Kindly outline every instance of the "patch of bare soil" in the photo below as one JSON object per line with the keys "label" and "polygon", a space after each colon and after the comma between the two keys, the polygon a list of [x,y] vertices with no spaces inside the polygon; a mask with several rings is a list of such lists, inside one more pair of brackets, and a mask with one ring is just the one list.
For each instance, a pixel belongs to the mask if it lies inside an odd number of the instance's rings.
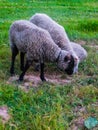
{"label": "patch of bare soil", "polygon": [[75,42],[81,45],[81,46],[86,45],[87,45],[92,48],[96,48],[94,49],[98,50],[98,41],[95,40],[90,42],[92,43],[90,44],[89,45],[87,41],[80,40]]}
{"label": "patch of bare soil", "polygon": [[90,47],[95,49],[98,50],[98,45],[90,45]]}
{"label": "patch of bare soil", "polygon": [[80,105],[78,106],[76,106],[73,111],[76,118],[72,120],[72,122],[70,124],[70,129],[68,130],[80,130],[78,129],[84,130],[84,122],[87,115],[88,117],[88,114],[86,108]]}
{"label": "patch of bare soil", "polygon": [[86,41],[80,40],[75,42],[78,43],[81,45],[86,45]]}
{"label": "patch of bare soil", "polygon": [[8,113],[8,108],[5,106],[0,106],[0,117],[3,123],[5,123],[9,121],[10,117],[10,115]]}
{"label": "patch of bare soil", "polygon": [[[25,89],[29,89],[31,87],[36,87],[43,83],[40,78],[39,75],[39,74],[34,75],[36,74],[27,74],[29,75],[25,75],[24,80],[21,84],[18,84],[19,86],[24,88]],[[50,75],[46,74],[45,76],[48,83],[50,83],[58,85],[65,85],[71,82],[71,78],[70,77],[65,79],[61,77],[63,76],[62,75],[58,75],[54,74]],[[15,83],[15,84],[19,83],[17,81],[19,77],[20,76],[15,75],[17,76],[10,77],[7,82],[9,84]]]}
{"label": "patch of bare soil", "polygon": [[[96,114],[95,116],[92,112],[92,114],[88,113],[87,108],[84,106],[79,105],[75,107],[73,111],[73,112],[75,116],[75,118],[71,121],[70,126],[71,127],[67,130],[85,130],[86,128],[84,124],[85,121],[88,117],[93,116],[91,117],[96,117]],[[94,106],[96,106],[97,109],[98,105],[98,102],[95,103],[91,105]],[[92,130],[98,130],[98,126],[94,126],[96,127],[92,128]]]}

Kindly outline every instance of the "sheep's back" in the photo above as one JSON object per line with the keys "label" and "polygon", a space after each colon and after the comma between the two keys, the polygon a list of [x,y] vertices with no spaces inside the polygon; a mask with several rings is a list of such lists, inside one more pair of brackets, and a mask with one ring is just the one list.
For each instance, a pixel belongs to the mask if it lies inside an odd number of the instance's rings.
{"label": "sheep's back", "polygon": [[[46,56],[44,57],[49,57],[50,53],[50,50],[54,50],[52,49],[55,48],[55,52],[58,48],[59,47],[55,44],[50,35],[49,32],[43,29],[38,27],[32,23],[28,22],[30,21],[22,20],[18,20],[20,21],[17,21],[13,24],[12,25],[10,29],[11,42],[11,46],[16,45],[19,51],[23,52],[27,52],[28,57],[30,57],[34,59],[43,55],[44,55]],[[53,55],[54,51],[53,52],[51,51]],[[46,58],[48,59],[50,58]]]}
{"label": "sheep's back", "polygon": [[17,47],[20,51],[24,51],[26,52],[29,46],[33,48],[35,47],[36,49],[35,45],[38,47],[36,48],[40,47],[41,44],[46,41],[48,36],[49,37],[47,33],[48,32],[44,30],[40,28],[39,28],[35,25],[29,22],[30,21],[22,20],[18,20],[20,21],[16,21],[11,25],[10,30],[10,36],[11,46],[16,45]]}
{"label": "sheep's back", "polygon": [[52,38],[57,45],[62,48],[66,45],[64,44],[68,44],[70,42],[68,37],[63,27],[56,22],[48,16],[45,14],[36,13],[35,15],[30,18],[30,21],[36,25],[42,28],[47,30],[50,34]]}

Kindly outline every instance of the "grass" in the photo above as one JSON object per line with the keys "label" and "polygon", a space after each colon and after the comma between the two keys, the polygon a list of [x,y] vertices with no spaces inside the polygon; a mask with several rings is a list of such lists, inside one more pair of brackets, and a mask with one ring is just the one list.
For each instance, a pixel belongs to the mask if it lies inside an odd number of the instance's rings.
{"label": "grass", "polygon": [[[98,0],[67,0],[66,1],[62,0],[57,0],[51,1],[45,0],[39,1],[41,0],[28,0],[30,1],[24,0],[1,0],[0,3],[0,106],[7,106],[9,111],[11,118],[6,124],[2,124],[2,122],[0,119],[0,130],[8,130],[12,129],[19,130],[49,130],[67,130],[70,126],[71,122],[77,118],[77,114],[74,113],[74,109],[79,106],[85,107],[87,112],[81,114],[85,119],[90,116],[95,116],[98,120],[98,60],[98,49],[89,46],[98,45],[98,19],[97,21],[98,13]],[[11,56],[9,44],[9,39],[8,34],[9,28],[13,21],[20,19],[28,19],[36,12],[46,13],[59,23],[64,26],[67,32],[70,39],[77,42],[81,41],[85,41],[86,44],[84,46],[88,53],[88,56],[86,60],[82,62],[79,66],[79,73],[71,77],[72,81],[71,83],[62,86],[58,86],[54,84],[44,83],[36,88],[31,88],[28,93],[23,91],[16,85],[10,85],[6,84],[6,82],[10,76],[9,71]],[[46,68],[51,74],[53,71],[57,71],[55,65],[49,64]],[[16,67],[16,73],[20,75],[19,64],[19,58],[17,58]],[[64,75],[62,72],[62,77]]]}
{"label": "grass", "polygon": [[[2,105],[6,104],[9,108],[12,118],[4,127],[7,129],[11,129],[14,127],[17,129],[30,129],[39,130],[52,128],[57,129],[63,130],[68,128],[68,126],[71,121],[71,120],[75,118],[74,116],[73,109],[77,106],[79,105],[89,107],[89,110],[86,116],[88,116],[92,114],[91,110],[92,111],[93,107],[88,105],[96,102],[98,97],[98,90],[96,87],[92,86],[87,86],[79,88],[77,87],[73,87],[69,85],[67,86],[58,86],[58,87],[51,85],[45,84],[36,89],[32,89],[27,93],[24,92],[19,89],[16,88],[9,85],[2,84],[0,87],[0,91],[1,101],[0,105]],[[96,114],[98,110],[94,109],[93,112],[94,113]],[[76,91],[77,89],[78,91],[78,92]]]}

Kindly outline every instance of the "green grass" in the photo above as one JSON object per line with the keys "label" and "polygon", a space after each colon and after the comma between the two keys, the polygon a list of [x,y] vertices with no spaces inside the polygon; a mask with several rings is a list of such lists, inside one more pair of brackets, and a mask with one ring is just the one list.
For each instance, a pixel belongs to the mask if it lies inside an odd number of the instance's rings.
{"label": "green grass", "polygon": [[[98,107],[96,107],[92,104],[96,104],[98,101],[98,49],[89,47],[92,45],[98,45],[98,1],[96,0],[54,0],[55,1],[49,0],[28,0],[30,1],[24,0],[0,0],[0,106],[7,106],[10,114],[12,118],[6,124],[2,124],[1,117],[0,120],[0,130],[13,130],[11,129],[20,130],[66,130],[69,128],[71,121],[77,118],[77,115],[75,115],[74,110],[77,106],[85,107],[88,113],[80,114],[85,118],[94,115],[98,120]],[[6,82],[10,76],[9,71],[11,59],[11,54],[9,44],[9,34],[8,34],[10,26],[13,21],[20,19],[29,19],[35,12],[46,13],[63,26],[67,32],[70,39],[76,41],[84,41],[87,43],[84,46],[88,53],[88,56],[86,60],[82,62],[79,66],[79,73],[72,76],[72,82],[63,86],[58,86],[54,84],[44,83],[36,88],[31,88],[28,93],[22,91],[16,84],[8,85]],[[54,64],[48,64],[46,69],[50,74],[54,71],[58,71]],[[17,58],[15,66],[16,73],[20,75],[19,64],[19,58]],[[62,77],[65,76],[63,72],[62,73]]]}
{"label": "green grass", "polygon": [[[46,130],[50,128],[51,129],[63,130],[68,128],[68,126],[71,121],[71,120],[75,118],[74,115],[73,111],[75,107],[79,105],[89,107],[89,105],[96,102],[98,97],[98,89],[93,86],[87,86],[79,88],[77,87],[73,87],[69,85],[65,86],[58,86],[58,87],[51,85],[45,84],[36,89],[32,89],[27,93],[24,92],[19,89],[16,88],[18,87],[13,87],[9,85],[5,85],[3,84],[1,85],[0,86],[0,94],[1,100],[0,105],[7,105],[9,108],[9,113],[11,114],[12,118],[4,127],[7,129],[11,129],[14,127],[17,129],[28,129],[41,130],[46,129]],[[88,112],[89,113],[86,114],[91,115],[91,111],[93,108],[91,107]],[[94,113],[98,112],[97,111],[96,108],[93,112]],[[78,96],[76,92],[76,91],[78,88]],[[14,123],[13,124],[13,125],[10,124]]]}

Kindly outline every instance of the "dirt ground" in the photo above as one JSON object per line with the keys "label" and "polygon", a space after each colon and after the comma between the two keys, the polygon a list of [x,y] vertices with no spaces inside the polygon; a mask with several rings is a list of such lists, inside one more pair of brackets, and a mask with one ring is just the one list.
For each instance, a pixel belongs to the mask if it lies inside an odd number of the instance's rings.
{"label": "dirt ground", "polygon": [[[17,84],[17,82],[19,86],[24,88],[25,89],[29,89],[31,87],[36,87],[43,83],[40,78],[38,73],[34,74],[26,74],[24,78],[24,81],[22,83],[18,83],[17,81],[19,77],[18,75],[10,77],[7,82],[9,84],[14,84],[12,83]],[[62,79],[62,75],[58,74],[60,75],[56,74],[48,75],[50,74],[45,74],[46,80],[46,84],[47,82],[51,84],[61,85],[65,85],[71,82],[71,77],[63,78]]]}
{"label": "dirt ground", "polygon": [[3,123],[5,123],[10,119],[10,115],[8,114],[8,110],[7,106],[0,106],[0,116],[1,118]]}

